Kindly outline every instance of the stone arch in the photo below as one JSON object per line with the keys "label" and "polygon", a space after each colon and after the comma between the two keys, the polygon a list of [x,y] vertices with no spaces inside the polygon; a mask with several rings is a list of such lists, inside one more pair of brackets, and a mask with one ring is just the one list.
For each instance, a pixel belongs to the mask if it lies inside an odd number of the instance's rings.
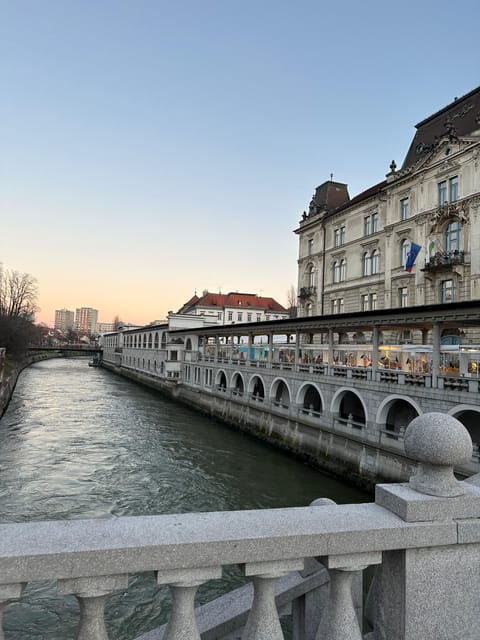
{"label": "stone arch", "polygon": [[331,407],[331,411],[333,416],[341,420],[347,421],[350,420],[356,423],[354,426],[358,428],[362,428],[362,425],[366,425],[367,419],[367,410],[364,402],[360,395],[354,390],[352,388],[342,387],[337,391],[332,400]]}
{"label": "stone arch", "polygon": [[243,395],[245,387],[244,380],[242,374],[236,371],[231,378],[231,388],[234,393],[238,395]]}
{"label": "stone arch", "polygon": [[221,390],[226,391],[227,387],[227,378],[226,374],[224,370],[221,369],[217,371],[215,381],[215,386]]}
{"label": "stone arch", "polygon": [[414,418],[423,414],[423,412],[419,405],[410,397],[398,395],[389,396],[382,401],[377,411],[376,422],[380,427],[397,434],[402,432]]}
{"label": "stone arch", "polygon": [[254,375],[250,380],[248,386],[248,393],[255,399],[260,400],[264,400],[265,396],[265,385],[262,378],[258,375]]}
{"label": "stone arch", "polygon": [[320,390],[316,384],[307,382],[302,385],[298,391],[296,399],[296,403],[301,407],[302,412],[307,413],[311,412],[318,413],[322,413],[324,405],[322,394]]}
{"label": "stone arch", "polygon": [[269,396],[271,401],[275,404],[279,405],[283,408],[288,408],[290,405],[291,393],[290,389],[286,380],[282,378],[276,378],[272,383],[270,390]]}
{"label": "stone arch", "polygon": [[472,442],[480,446],[480,406],[462,404],[450,409],[448,413],[460,421],[465,427],[471,436]]}

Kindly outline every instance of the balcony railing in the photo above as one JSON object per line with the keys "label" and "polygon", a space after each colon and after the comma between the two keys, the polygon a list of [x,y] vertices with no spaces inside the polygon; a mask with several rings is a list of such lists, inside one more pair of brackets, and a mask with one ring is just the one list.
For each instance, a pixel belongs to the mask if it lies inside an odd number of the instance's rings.
{"label": "balcony railing", "polygon": [[[127,590],[129,574],[153,570],[159,585],[169,585],[174,599],[166,628],[145,634],[142,639],[199,640],[199,620],[203,639],[283,640],[277,609],[292,604],[294,640],[362,640],[370,639],[423,640],[478,638],[478,594],[480,587],[480,477],[460,483],[453,474],[453,465],[467,463],[472,457],[472,443],[465,428],[455,418],[442,414],[424,414],[409,424],[404,441],[407,455],[420,463],[416,474],[408,483],[377,486],[375,503],[338,506],[328,500],[319,500],[309,507],[106,519],[0,524],[0,613],[11,602],[19,599],[26,583],[41,580],[57,580],[59,595],[74,594],[80,602],[80,619],[76,640],[107,640],[104,616],[104,602],[111,593]],[[197,589],[204,582],[222,577],[222,566],[240,565],[245,575],[253,578],[248,597],[228,594],[195,613],[194,600]],[[356,598],[362,597],[359,580],[368,565],[376,567],[365,610],[372,633],[363,637]],[[14,627],[21,633],[21,622],[17,620]]]}
{"label": "balcony railing", "polygon": [[298,297],[302,299],[307,298],[315,294],[316,294],[316,286],[307,286],[305,287],[301,287],[299,293]]}
{"label": "balcony railing", "polygon": [[464,264],[465,260],[465,255],[464,251],[455,250],[453,251],[448,251],[438,252],[425,261],[425,265],[422,271],[428,271],[439,270],[451,267],[451,266]]}

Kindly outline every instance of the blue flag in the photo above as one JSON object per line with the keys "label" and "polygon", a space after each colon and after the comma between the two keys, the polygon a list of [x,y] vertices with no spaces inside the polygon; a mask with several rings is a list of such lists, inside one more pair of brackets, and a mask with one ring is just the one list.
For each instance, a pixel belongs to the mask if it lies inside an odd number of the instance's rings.
{"label": "blue flag", "polygon": [[415,243],[411,242],[410,249],[407,255],[407,258],[405,266],[405,271],[411,272],[415,262],[417,256],[421,249],[421,246]]}

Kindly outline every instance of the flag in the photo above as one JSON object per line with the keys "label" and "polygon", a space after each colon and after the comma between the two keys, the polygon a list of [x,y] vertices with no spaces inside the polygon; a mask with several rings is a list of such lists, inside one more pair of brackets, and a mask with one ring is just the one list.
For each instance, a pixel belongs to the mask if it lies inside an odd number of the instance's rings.
{"label": "flag", "polygon": [[407,258],[405,266],[405,271],[411,272],[415,262],[417,256],[421,249],[421,246],[417,244],[412,242],[410,245],[410,249],[407,255]]}

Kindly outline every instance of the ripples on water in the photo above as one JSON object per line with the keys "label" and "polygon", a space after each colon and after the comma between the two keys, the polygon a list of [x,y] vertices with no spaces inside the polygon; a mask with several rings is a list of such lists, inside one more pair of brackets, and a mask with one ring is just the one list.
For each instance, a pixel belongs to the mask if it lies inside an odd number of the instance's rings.
{"label": "ripples on water", "polygon": [[[246,435],[165,399],[158,394],[101,369],[89,368],[85,359],[58,359],[40,362],[25,370],[20,377],[14,396],[0,424],[0,518],[2,522],[103,517],[296,506],[305,506],[317,497],[326,496],[341,502],[357,502],[369,499],[364,493],[337,481]],[[54,583],[30,584],[20,603],[12,605],[5,615],[6,640],[73,640],[78,622],[78,608],[75,597],[56,597]],[[152,573],[130,577],[128,594],[115,595],[110,599],[106,615],[112,638],[129,640],[162,623],[169,600],[168,589],[156,587]],[[198,600],[203,602],[240,583],[241,578],[235,568],[227,568],[223,579],[201,587]]]}

